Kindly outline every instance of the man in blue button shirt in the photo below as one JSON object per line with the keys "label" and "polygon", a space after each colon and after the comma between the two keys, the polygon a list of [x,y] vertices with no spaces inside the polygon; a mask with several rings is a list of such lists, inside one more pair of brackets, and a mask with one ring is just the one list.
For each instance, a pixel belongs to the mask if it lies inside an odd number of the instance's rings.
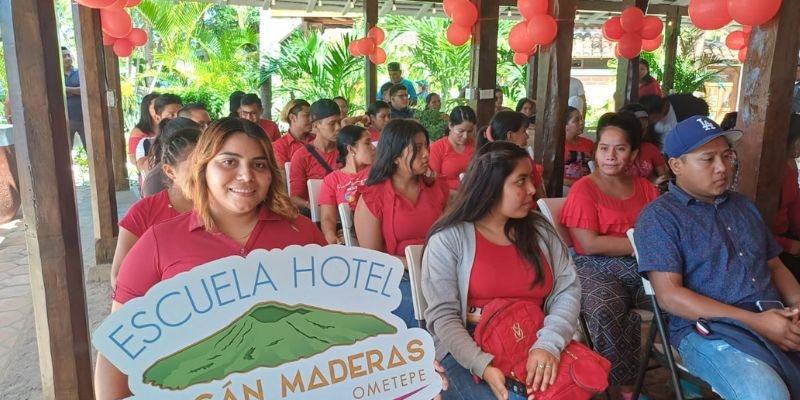
{"label": "man in blue button shirt", "polygon": [[[670,313],[670,343],[678,348],[686,368],[706,381],[725,399],[789,399],[789,391],[781,376],[767,364],[733,347],[726,340],[708,340],[694,330],[695,321],[702,318],[729,318],[739,321],[785,351],[800,351],[800,326],[797,308],[800,304],[800,285],[778,257],[781,251],[754,204],[742,195],[728,190],[734,174],[733,166],[736,154],[731,145],[743,136],[741,131],[724,131],[713,121],[705,117],[693,116],[680,123],[667,134],[664,148],[669,158],[669,165],[676,177],[668,192],[645,208],[636,223],[635,240],[639,255],[639,271],[648,275],[663,309]],[[788,308],[757,312],[756,301],[782,301]]]}
{"label": "man in blue button shirt", "polygon": [[86,140],[85,136],[82,109],[81,98],[80,79],[78,70],[73,65],[73,59],[70,51],[67,47],[61,46],[64,78],[67,111],[69,124],[69,131],[68,136],[70,148],[72,148],[75,133],[78,133],[85,151],[86,149]]}

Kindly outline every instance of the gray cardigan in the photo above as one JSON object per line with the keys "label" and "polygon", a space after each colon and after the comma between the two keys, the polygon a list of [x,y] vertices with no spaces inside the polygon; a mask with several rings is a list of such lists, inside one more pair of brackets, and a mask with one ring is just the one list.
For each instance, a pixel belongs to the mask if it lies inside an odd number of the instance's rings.
{"label": "gray cardigan", "polygon": [[[440,360],[449,353],[460,364],[478,376],[483,376],[484,369],[490,364],[494,356],[481,350],[466,330],[467,300],[470,275],[474,260],[476,248],[475,228],[473,223],[463,223],[444,230],[432,236],[425,249],[422,264],[422,292],[428,305],[424,313],[428,328],[433,336],[436,350],[436,358]],[[539,232],[541,236],[539,246],[551,266],[554,281],[552,291],[545,301],[545,317],[544,324],[533,347],[546,350],[558,357],[575,332],[580,309],[580,287],[574,263],[565,246],[553,230],[542,227]],[[549,253],[544,249],[551,248]]]}

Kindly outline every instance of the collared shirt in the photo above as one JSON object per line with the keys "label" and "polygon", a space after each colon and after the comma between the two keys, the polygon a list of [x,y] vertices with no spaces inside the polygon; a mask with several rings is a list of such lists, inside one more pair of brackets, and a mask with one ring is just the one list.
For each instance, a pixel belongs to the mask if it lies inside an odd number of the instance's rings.
{"label": "collared shirt", "polygon": [[293,221],[272,212],[266,206],[262,206],[258,216],[258,221],[244,246],[221,232],[206,230],[196,211],[186,213],[154,226],[145,232],[129,252],[121,266],[114,297],[117,302],[124,303],[134,298],[143,296],[151,287],[164,280],[214,260],[235,255],[245,257],[254,249],[282,249],[290,245],[318,244],[323,246],[328,243],[315,224],[303,216],[299,216]]}
{"label": "collared shirt", "polygon": [[165,189],[154,195],[146,197],[133,204],[124,217],[119,222],[119,227],[127,230],[137,237],[141,237],[150,227],[158,223],[180,215],[173,207],[170,201],[168,191]]}
{"label": "collared shirt", "polygon": [[304,147],[306,143],[312,143],[315,137],[313,134],[308,134],[305,141],[295,139],[290,132],[286,132],[281,138],[273,142],[272,141],[273,152],[275,156],[276,162],[279,168],[282,168],[286,162],[290,162],[295,152]]}
{"label": "collared shirt", "polygon": [[[68,115],[70,121],[83,121],[81,101],[81,96],[77,95],[66,97],[66,103]],[[73,68],[71,72],[72,73],[64,74],[65,87],[80,87],[80,79],[78,69]]]}
{"label": "collared shirt", "polygon": [[[683,275],[683,286],[697,293],[723,303],[754,311],[754,303],[759,300],[780,300],[779,295],[771,280],[773,276],[766,262],[782,252],[754,204],[741,194],[730,191],[716,198],[714,204],[702,202],[692,197],[676,185],[671,182],[669,192],[653,202],[642,211],[635,227],[635,241],[639,257],[638,263],[640,272],[654,271],[676,273]],[[694,322],[672,315],[669,326],[671,343],[676,346],[692,329]]]}

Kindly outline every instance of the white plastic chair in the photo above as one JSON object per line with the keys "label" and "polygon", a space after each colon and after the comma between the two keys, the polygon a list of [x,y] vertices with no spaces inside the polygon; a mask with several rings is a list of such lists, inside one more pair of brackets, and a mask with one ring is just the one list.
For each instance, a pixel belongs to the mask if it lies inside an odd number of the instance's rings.
{"label": "white plastic chair", "polygon": [[538,200],[537,202],[539,210],[543,215],[553,226],[560,237],[567,247],[573,247],[573,244],[567,228],[559,222],[561,211],[566,201],[566,197],[559,198],[543,198]]}
{"label": "white plastic chair", "polygon": [[534,157],[534,151],[532,146],[526,146],[526,149],[531,159],[535,158]]}
{"label": "white plastic chair", "polygon": [[320,207],[318,203],[319,201],[320,192],[322,183],[322,179],[308,179],[307,184],[309,200],[309,205],[311,217],[312,222],[321,222],[321,216]]}
{"label": "white plastic chair", "polygon": [[425,328],[424,319],[424,312],[427,307],[427,304],[422,293],[421,286],[422,253],[423,249],[423,245],[411,245],[406,247],[405,252],[410,280],[411,292],[415,319],[418,321],[420,328]]}
{"label": "white plastic chair", "polygon": [[291,193],[290,178],[290,167],[291,163],[287,161],[284,165],[285,176],[287,192],[290,194]]}
{"label": "white plastic chair", "polygon": [[347,203],[341,203],[337,205],[340,219],[342,226],[343,235],[346,247],[357,247],[358,243],[353,233],[353,214],[349,204]]}

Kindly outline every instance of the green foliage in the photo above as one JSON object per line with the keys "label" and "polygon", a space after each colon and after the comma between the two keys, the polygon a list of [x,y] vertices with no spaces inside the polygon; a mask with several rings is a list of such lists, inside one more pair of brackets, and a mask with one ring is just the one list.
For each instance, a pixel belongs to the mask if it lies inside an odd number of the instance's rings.
{"label": "green foliage", "polygon": [[212,119],[215,119],[227,115],[227,111],[224,107],[227,99],[218,92],[202,87],[190,87],[181,92],[177,93],[181,98],[184,104],[191,103],[201,103],[205,105]]}
{"label": "green foliage", "polygon": [[447,122],[443,118],[442,113],[429,109],[424,109],[416,112],[416,116],[421,124],[428,130],[429,136],[431,143],[445,136],[445,131],[447,127]]}
{"label": "green foliage", "polygon": [[[676,57],[673,93],[687,93],[700,92],[705,93],[705,83],[722,79],[719,70],[708,69],[709,66],[722,63],[722,59],[715,55],[707,53],[697,56],[695,52],[695,45],[698,40],[703,40],[703,32],[695,28],[682,30],[679,42],[679,51]],[[651,75],[663,83],[665,53],[663,47],[655,52],[642,52],[641,57],[649,62]]]}

